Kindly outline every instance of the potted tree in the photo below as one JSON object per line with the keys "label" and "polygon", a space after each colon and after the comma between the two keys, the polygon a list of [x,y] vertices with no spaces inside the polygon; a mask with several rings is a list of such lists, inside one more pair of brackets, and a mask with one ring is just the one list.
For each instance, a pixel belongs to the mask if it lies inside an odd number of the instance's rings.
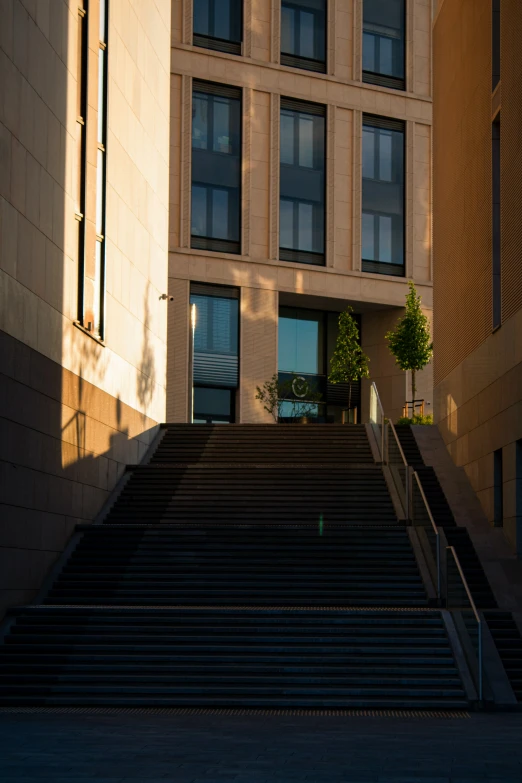
{"label": "potted tree", "polygon": [[334,384],[339,383],[349,383],[348,402],[348,416],[350,416],[351,406],[351,383],[369,376],[369,359],[362,349],[360,344],[358,323],[352,314],[353,308],[348,306],[344,312],[340,313],[338,321],[338,332],[335,349],[330,364],[329,382]]}
{"label": "potted tree", "polygon": [[421,298],[417,293],[413,282],[409,281],[409,291],[406,297],[405,314],[398,322],[395,329],[385,335],[391,352],[395,358],[396,362],[403,371],[411,371],[412,377],[412,393],[413,407],[412,414],[415,415],[416,388],[416,373],[424,368],[432,358],[433,350],[428,319],[421,311]]}

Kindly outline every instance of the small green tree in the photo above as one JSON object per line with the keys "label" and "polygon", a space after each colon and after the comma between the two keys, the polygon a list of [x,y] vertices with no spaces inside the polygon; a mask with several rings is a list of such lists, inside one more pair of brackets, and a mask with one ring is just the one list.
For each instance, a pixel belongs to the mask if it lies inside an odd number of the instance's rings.
{"label": "small green tree", "polygon": [[388,341],[390,350],[396,359],[396,362],[403,371],[412,371],[412,400],[416,399],[416,372],[422,370],[431,360],[433,352],[433,344],[431,340],[428,318],[421,311],[421,297],[417,295],[414,283],[409,281],[409,291],[406,298],[405,314],[398,322],[394,330],[387,333],[385,337]]}
{"label": "small green tree", "polygon": [[349,383],[348,407],[349,411],[351,406],[351,383],[369,376],[369,359],[360,346],[358,324],[352,313],[353,309],[349,305],[344,312],[340,313],[338,321],[338,332],[335,350],[330,362],[331,369],[329,376],[330,383]]}

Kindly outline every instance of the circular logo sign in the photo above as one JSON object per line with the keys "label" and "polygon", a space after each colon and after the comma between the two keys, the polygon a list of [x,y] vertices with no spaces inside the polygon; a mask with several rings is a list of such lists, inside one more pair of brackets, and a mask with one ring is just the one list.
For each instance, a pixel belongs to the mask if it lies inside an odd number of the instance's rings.
{"label": "circular logo sign", "polygon": [[292,384],[292,390],[295,396],[299,398],[304,398],[308,392],[309,388],[308,382],[303,376],[298,376],[293,379]]}

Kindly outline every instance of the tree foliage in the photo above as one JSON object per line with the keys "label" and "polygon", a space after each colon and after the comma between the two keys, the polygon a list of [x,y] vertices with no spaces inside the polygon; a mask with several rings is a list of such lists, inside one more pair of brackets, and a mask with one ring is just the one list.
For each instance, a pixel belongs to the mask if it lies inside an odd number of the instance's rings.
{"label": "tree foliage", "polygon": [[398,322],[395,329],[386,334],[390,350],[402,371],[412,371],[412,395],[414,401],[416,392],[415,373],[423,369],[431,360],[433,352],[433,344],[431,340],[428,318],[421,311],[421,297],[417,295],[414,283],[409,281],[409,291],[406,297],[405,314]]}
{"label": "tree foliage", "polygon": [[338,321],[338,332],[335,350],[330,362],[331,369],[329,375],[329,383],[350,383],[348,405],[349,409],[351,404],[351,383],[369,376],[369,359],[360,346],[358,325],[356,319],[352,316],[352,307],[348,307],[345,311],[340,313]]}

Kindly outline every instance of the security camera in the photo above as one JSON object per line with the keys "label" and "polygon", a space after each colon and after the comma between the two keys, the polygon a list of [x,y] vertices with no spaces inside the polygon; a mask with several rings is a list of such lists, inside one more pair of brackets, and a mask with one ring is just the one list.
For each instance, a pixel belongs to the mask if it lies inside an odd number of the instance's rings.
{"label": "security camera", "polygon": [[169,295],[165,293],[164,293],[159,296],[160,301],[161,300],[163,300],[174,301],[174,297]]}
{"label": "security camera", "polygon": [[168,299],[170,302],[174,301],[174,297],[173,296],[169,296]]}

